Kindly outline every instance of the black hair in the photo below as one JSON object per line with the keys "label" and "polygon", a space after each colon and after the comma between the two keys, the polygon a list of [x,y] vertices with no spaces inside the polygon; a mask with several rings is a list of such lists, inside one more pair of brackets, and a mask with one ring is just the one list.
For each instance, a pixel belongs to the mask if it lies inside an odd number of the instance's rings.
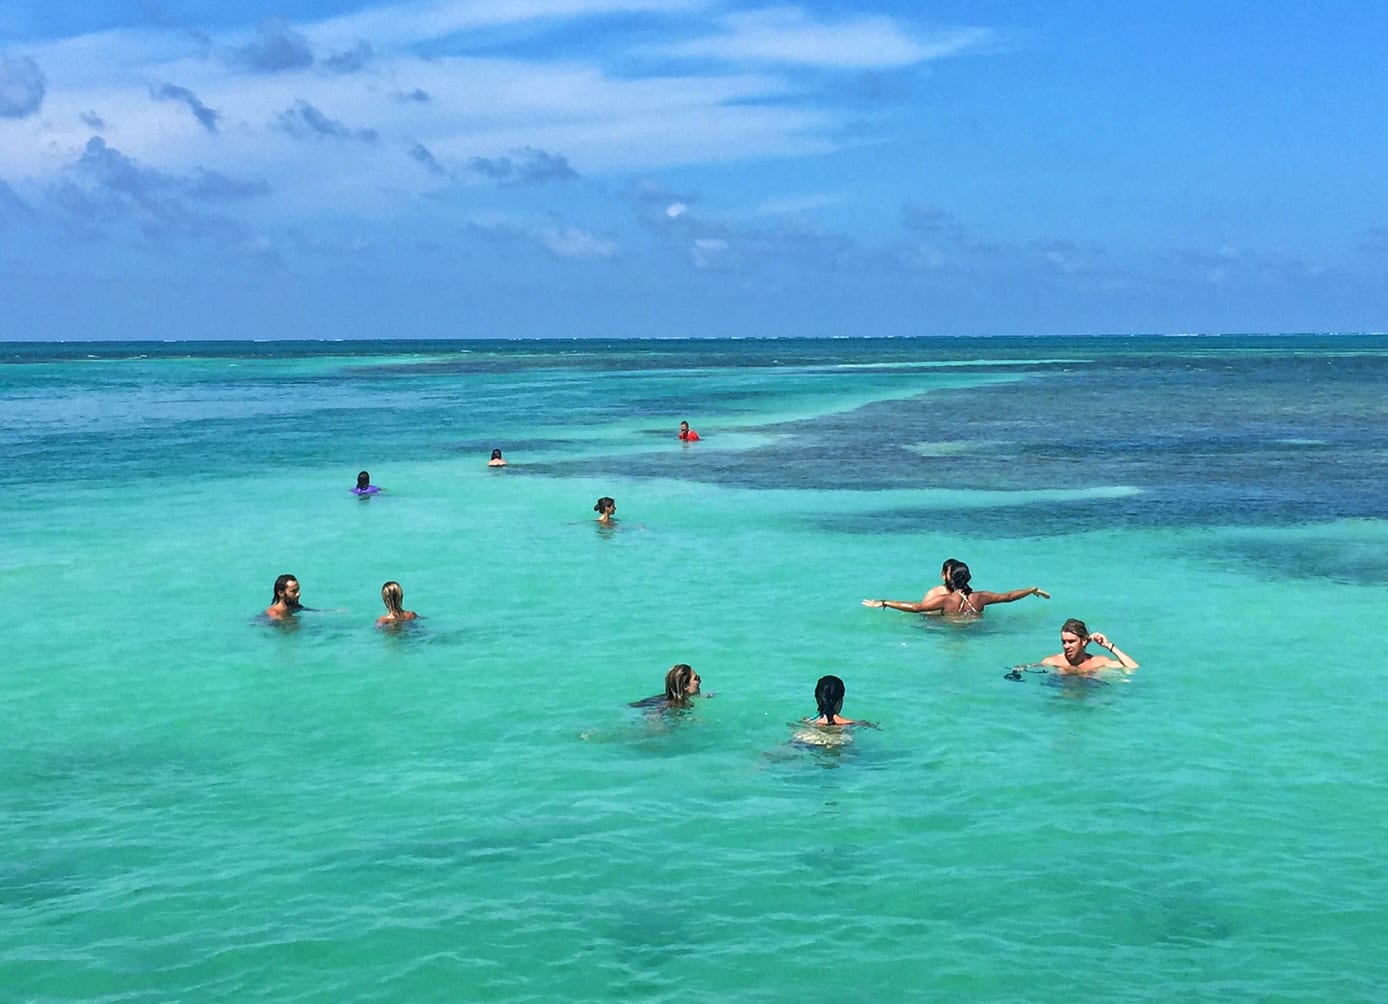
{"label": "black hair", "polygon": [[845,692],[845,685],[839,677],[832,675],[826,675],[818,679],[815,690],[815,697],[819,713],[825,718],[827,724],[833,724],[835,717],[842,708]]}
{"label": "black hair", "polygon": [[491,450],[491,459],[502,459],[502,452],[499,448]]}
{"label": "black hair", "polygon": [[594,507],[594,511],[601,513],[608,508],[615,508],[615,499],[605,496],[598,499]]}
{"label": "black hair", "polygon": [[272,604],[280,601],[282,597],[287,584],[292,581],[297,581],[296,575],[286,573],[277,577],[274,584],[272,600]]}
{"label": "black hair", "polygon": [[368,471],[360,471],[357,477],[357,488],[363,488],[368,487],[370,483],[370,476]]}
{"label": "black hair", "polygon": [[967,564],[958,561],[950,573],[950,580],[951,590],[963,593],[964,597],[969,595],[973,592],[969,584],[972,576]]}

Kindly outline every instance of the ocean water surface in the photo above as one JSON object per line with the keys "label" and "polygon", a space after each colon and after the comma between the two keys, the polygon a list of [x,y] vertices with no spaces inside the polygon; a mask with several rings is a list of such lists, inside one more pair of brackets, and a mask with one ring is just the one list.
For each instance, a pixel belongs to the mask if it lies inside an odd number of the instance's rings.
{"label": "ocean water surface", "polygon": [[[1226,337],[740,341],[0,344],[0,582],[9,598],[0,757],[0,999],[30,1001],[813,1001],[872,1000],[1381,1001],[1387,979],[1388,707],[1379,648],[1388,566],[1388,337]],[[948,556],[966,560],[983,590],[1039,585],[1054,596],[996,606],[970,626],[861,607],[862,597],[920,598]],[[1107,633],[1142,664],[1132,675],[1087,683],[1007,669],[1058,651],[1058,626],[1072,615]],[[846,715],[876,722],[839,748],[808,749],[791,741],[823,673],[847,681]],[[677,661],[693,663],[713,697],[676,716],[632,709]],[[284,628],[259,621],[278,573],[297,575],[310,610]],[[374,630],[383,581],[395,578],[423,620],[396,634]],[[347,492],[362,468],[387,492],[363,502]],[[618,525],[596,526],[594,500],[614,496]],[[681,418],[704,439],[678,443]]]}

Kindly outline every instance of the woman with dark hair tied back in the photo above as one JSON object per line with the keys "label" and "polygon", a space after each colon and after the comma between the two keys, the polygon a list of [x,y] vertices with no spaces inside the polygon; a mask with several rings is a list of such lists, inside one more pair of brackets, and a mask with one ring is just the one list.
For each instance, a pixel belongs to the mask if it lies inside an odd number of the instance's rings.
{"label": "woman with dark hair tied back", "polygon": [[826,675],[818,679],[815,690],[815,696],[818,712],[818,718],[805,720],[810,724],[825,726],[839,727],[859,724],[856,720],[844,718],[838,715],[842,708],[846,689],[842,680],[834,675]]}
{"label": "woman with dark hair tied back", "polygon": [[922,603],[954,591],[952,583],[952,575],[955,568],[964,563],[954,558],[948,558],[942,563],[941,572],[941,584],[935,586],[928,590],[922,598]]}
{"label": "woman with dark hair tied back", "polygon": [[384,491],[385,490],[371,483],[371,478],[369,472],[365,471],[360,471],[357,477],[357,486],[349,490],[354,494],[364,498]]}
{"label": "woman with dark hair tied back", "polygon": [[845,694],[845,684],[837,675],[824,675],[816,682],[815,697],[818,713],[817,717],[802,719],[794,726],[795,730],[790,746],[827,752],[843,750],[852,743],[851,728],[878,728],[873,722],[842,717],[841,713]]}
{"label": "woman with dark hair tied back", "polygon": [[665,676],[665,693],[630,703],[632,707],[669,708],[688,707],[693,697],[700,695],[701,678],[690,664],[676,664],[669,669]]}
{"label": "woman with dark hair tied back", "polygon": [[613,516],[615,513],[615,502],[613,498],[605,496],[598,499],[594,507],[594,511],[599,513],[597,522],[604,524],[610,524],[614,522]]}
{"label": "woman with dark hair tied back", "polygon": [[1033,595],[1046,599],[1050,599],[1050,594],[1036,586],[999,593],[971,589],[971,573],[966,563],[958,562],[949,574],[949,591],[933,596],[928,596],[917,604],[908,601],[863,599],[862,605],[875,608],[889,608],[908,612],[923,613],[940,612],[950,617],[963,618],[980,616],[988,605],[999,603],[1008,603]]}

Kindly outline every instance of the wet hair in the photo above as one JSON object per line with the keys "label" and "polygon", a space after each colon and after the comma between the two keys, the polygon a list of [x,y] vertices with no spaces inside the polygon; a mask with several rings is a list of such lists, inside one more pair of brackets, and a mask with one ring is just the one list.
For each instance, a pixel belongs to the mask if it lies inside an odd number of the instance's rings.
{"label": "wet hair", "polygon": [[819,713],[825,718],[827,724],[833,724],[835,717],[842,708],[845,692],[845,685],[839,677],[832,675],[827,675],[820,678],[817,682],[815,690],[815,697]]}
{"label": "wet hair", "polygon": [[948,589],[953,592],[952,575],[955,568],[963,563],[953,558],[948,558],[943,563],[941,569],[941,573]]}
{"label": "wet hair", "polygon": [[491,459],[502,459],[502,452],[499,448],[491,450]]}
{"label": "wet hair", "polygon": [[357,477],[357,488],[364,488],[370,486],[370,476],[368,471],[360,471]]}
{"label": "wet hair", "polygon": [[279,602],[282,598],[288,583],[294,581],[298,581],[295,575],[286,573],[281,575],[276,578],[273,589],[272,604]]}
{"label": "wet hair", "polygon": [[685,702],[689,696],[689,688],[695,674],[693,668],[688,664],[675,664],[667,673],[665,677],[665,699],[670,702]]}
{"label": "wet hair", "polygon": [[605,496],[598,499],[594,507],[594,511],[601,513],[610,508],[615,508],[615,499]]}
{"label": "wet hair", "polygon": [[967,565],[962,562],[956,562],[950,573],[950,591],[960,592],[967,596],[973,592],[969,584],[971,578],[971,573]]}
{"label": "wet hair", "polygon": [[1083,621],[1075,618],[1070,618],[1065,621],[1060,630],[1063,633],[1072,633],[1078,636],[1082,640],[1086,640],[1090,637],[1087,627]]}
{"label": "wet hair", "polygon": [[399,615],[403,613],[403,590],[398,582],[392,580],[384,583],[381,590],[382,600],[388,612],[393,615]]}

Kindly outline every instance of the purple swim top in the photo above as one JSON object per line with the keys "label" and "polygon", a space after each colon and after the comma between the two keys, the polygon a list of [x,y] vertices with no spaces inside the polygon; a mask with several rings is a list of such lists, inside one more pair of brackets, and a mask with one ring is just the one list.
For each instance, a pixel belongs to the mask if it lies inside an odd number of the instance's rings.
{"label": "purple swim top", "polygon": [[365,487],[355,487],[349,490],[354,494],[359,495],[367,495],[379,493],[382,490],[378,487],[373,485],[369,485]]}

